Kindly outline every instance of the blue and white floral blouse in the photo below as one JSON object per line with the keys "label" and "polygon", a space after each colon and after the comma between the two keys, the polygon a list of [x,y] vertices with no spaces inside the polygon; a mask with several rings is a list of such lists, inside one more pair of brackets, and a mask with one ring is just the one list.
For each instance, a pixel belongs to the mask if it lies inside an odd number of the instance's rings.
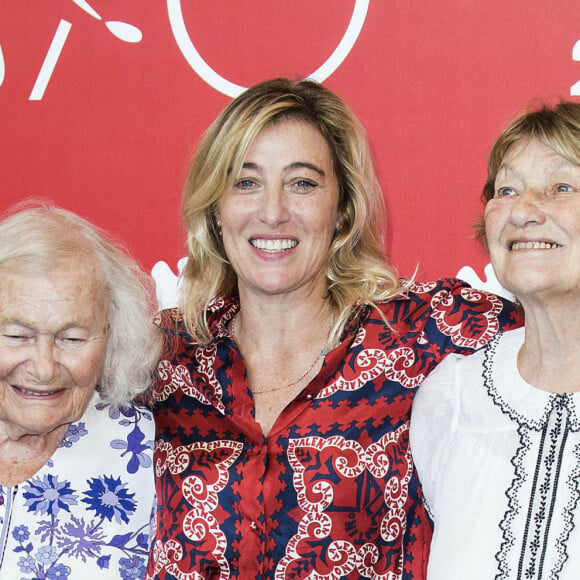
{"label": "blue and white floral blouse", "polygon": [[151,414],[143,408],[134,407],[113,411],[95,394],[82,419],[70,426],[63,440],[49,461],[29,480],[13,487],[0,487],[0,578],[25,580],[98,579],[112,578],[125,580],[142,579],[145,574],[151,527],[151,516],[154,503],[154,477],[152,463],[154,426]]}

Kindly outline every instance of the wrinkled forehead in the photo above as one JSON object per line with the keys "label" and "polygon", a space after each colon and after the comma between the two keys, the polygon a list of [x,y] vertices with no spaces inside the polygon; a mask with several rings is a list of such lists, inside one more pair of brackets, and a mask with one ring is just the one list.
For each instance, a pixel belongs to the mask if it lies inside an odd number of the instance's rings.
{"label": "wrinkled forehead", "polygon": [[56,250],[49,245],[37,247],[31,244],[28,248],[23,248],[0,260],[0,269],[21,274],[47,274],[57,269],[82,268],[95,274],[95,276],[100,276],[100,270],[97,259],[87,247],[79,248],[70,247]]}
{"label": "wrinkled forehead", "polygon": [[33,252],[9,259],[0,262],[0,276],[4,273],[14,275],[21,279],[29,278],[30,280],[42,278],[59,278],[65,280],[73,280],[89,289],[98,301],[109,300],[108,286],[102,269],[95,255],[89,251],[72,251],[68,254],[56,256],[51,254],[43,256]]}
{"label": "wrinkled forehead", "polygon": [[59,260],[53,268],[10,268],[0,267],[0,318],[4,320],[8,317],[25,320],[31,317],[37,320],[50,321],[55,324],[87,326],[106,323],[109,316],[110,304],[109,296],[95,261],[82,261],[72,259]]}
{"label": "wrinkled forehead", "polygon": [[534,169],[541,169],[548,174],[554,173],[562,169],[577,169],[579,166],[576,160],[559,148],[553,146],[542,139],[536,138],[530,138],[515,143],[508,149],[503,158],[497,172],[497,176],[508,174],[517,171],[519,165],[524,159],[533,160]]}

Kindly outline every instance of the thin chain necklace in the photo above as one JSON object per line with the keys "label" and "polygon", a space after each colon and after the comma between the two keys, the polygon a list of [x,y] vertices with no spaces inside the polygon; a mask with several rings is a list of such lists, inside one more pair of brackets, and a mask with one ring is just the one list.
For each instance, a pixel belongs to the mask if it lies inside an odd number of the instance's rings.
{"label": "thin chain necklace", "polygon": [[[325,357],[327,353],[326,346],[331,332],[334,319],[332,316],[324,344],[309,367],[298,377],[287,384],[279,385],[263,389],[256,389],[252,388],[253,395],[268,393],[287,389],[297,384],[305,378],[313,369],[319,360]],[[231,324],[230,333],[235,340],[239,311],[238,313],[233,319]]]}

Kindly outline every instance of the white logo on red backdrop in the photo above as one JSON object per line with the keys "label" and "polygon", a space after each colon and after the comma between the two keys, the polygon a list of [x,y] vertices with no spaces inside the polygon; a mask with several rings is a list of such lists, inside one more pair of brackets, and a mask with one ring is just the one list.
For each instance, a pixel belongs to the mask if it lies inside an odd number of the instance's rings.
{"label": "white logo on red backdrop", "polygon": [[[195,47],[188,32],[183,16],[180,0],[167,0],[167,8],[171,27],[174,37],[181,52],[194,71],[209,85],[218,91],[232,97],[239,95],[245,88],[226,79],[209,66]],[[368,10],[369,0],[356,0],[350,21],[344,34],[337,46],[330,56],[321,66],[308,76],[320,82],[324,81],[340,66],[353,47],[363,27]],[[29,97],[31,101],[42,100],[70,32],[72,24],[65,19],[61,19],[53,37]],[[123,41],[130,43],[136,43],[142,41],[142,32],[134,25],[120,21],[107,20],[103,23],[113,35]],[[85,0],[71,0],[78,6],[96,20],[103,21],[102,16]],[[5,67],[3,53],[0,46],[0,87],[4,79]]]}
{"label": "white logo on red backdrop", "polygon": [[[232,97],[238,96],[245,88],[229,81],[212,69],[205,61],[195,47],[190,37],[185,24],[181,7],[181,0],[167,0],[167,5],[171,27],[178,46],[187,61],[193,69],[206,83],[222,93]],[[368,9],[369,0],[356,0],[349,24],[339,44],[324,64],[308,76],[308,77],[321,82],[328,78],[342,63],[356,42],[365,20]]]}
{"label": "white logo on red backdrop", "polygon": [[[35,101],[42,100],[45,91],[51,78],[72,26],[68,21],[61,19],[52,40],[28,100]],[[125,22],[108,20],[104,24],[114,36],[126,42],[133,43],[140,42],[142,38],[142,33],[137,27]],[[101,15],[85,0],[71,0],[78,6],[95,19],[102,20]]]}

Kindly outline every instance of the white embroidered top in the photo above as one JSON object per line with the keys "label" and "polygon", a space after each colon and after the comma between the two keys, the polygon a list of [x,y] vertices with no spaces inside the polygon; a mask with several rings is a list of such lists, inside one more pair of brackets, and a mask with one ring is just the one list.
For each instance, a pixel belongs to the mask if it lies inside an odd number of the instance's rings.
{"label": "white embroidered top", "polygon": [[580,463],[580,425],[579,416],[580,394],[555,394],[532,387],[520,377],[517,367],[517,354],[524,340],[524,328],[497,335],[483,351],[467,357],[451,355],[424,382],[414,401],[410,432],[412,452],[435,528],[428,570],[428,580],[552,579],[577,580],[580,576],[580,524],[578,510]]}

